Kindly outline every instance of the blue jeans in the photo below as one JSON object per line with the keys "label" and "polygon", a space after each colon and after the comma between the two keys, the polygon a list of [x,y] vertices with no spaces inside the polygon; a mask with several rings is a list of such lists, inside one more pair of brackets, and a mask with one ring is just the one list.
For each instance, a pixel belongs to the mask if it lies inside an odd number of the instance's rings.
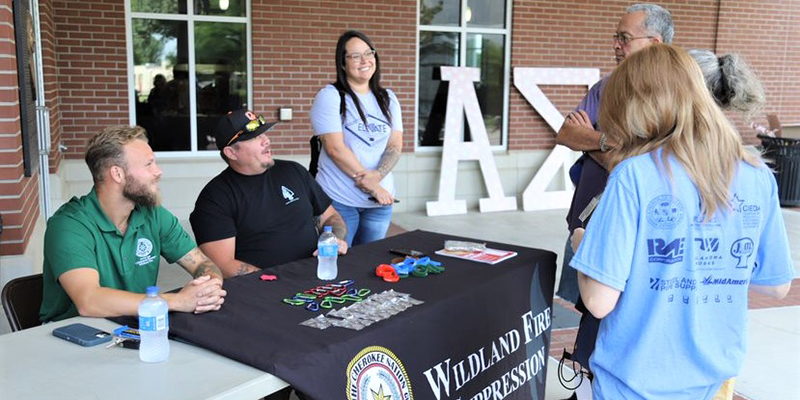
{"label": "blue jeans", "polygon": [[563,299],[573,303],[574,304],[578,302],[579,290],[577,279],[577,270],[569,266],[569,264],[574,255],[571,243],[571,234],[567,239],[565,249],[560,279],[560,283],[558,291],[556,294]]}
{"label": "blue jeans", "polygon": [[348,206],[333,200],[332,204],[342,217],[347,227],[347,233],[346,240],[349,246],[353,246],[371,242],[382,239],[386,236],[391,220],[393,206],[385,206],[370,208],[360,208]]}

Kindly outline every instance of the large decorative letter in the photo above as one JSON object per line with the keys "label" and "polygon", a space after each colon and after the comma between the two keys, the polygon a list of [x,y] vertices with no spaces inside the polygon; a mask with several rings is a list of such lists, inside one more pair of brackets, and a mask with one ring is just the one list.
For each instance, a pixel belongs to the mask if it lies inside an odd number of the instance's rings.
{"label": "large decorative letter", "polygon": [[[441,80],[450,82],[447,102],[444,141],[440,177],[438,201],[427,201],[427,216],[462,214],[467,212],[465,200],[455,200],[455,194],[459,160],[478,160],[489,197],[479,199],[480,212],[517,210],[516,197],[505,197],[495,162],[492,153],[482,115],[474,88],[473,82],[479,80],[480,72],[479,68],[457,67],[441,67]],[[464,113],[470,128],[472,142],[462,141],[463,117]]]}
{"label": "large decorative letter", "polygon": [[[519,68],[514,68],[514,85],[555,132],[559,131],[565,119],[539,88],[539,84],[554,85],[582,85],[593,86],[599,79],[599,70],[595,68]],[[574,188],[569,178],[568,171],[574,159],[574,152],[564,146],[556,145],[523,193],[523,210],[528,211],[563,208],[569,207]],[[559,177],[565,190],[547,192],[547,187],[560,170],[562,171]]]}

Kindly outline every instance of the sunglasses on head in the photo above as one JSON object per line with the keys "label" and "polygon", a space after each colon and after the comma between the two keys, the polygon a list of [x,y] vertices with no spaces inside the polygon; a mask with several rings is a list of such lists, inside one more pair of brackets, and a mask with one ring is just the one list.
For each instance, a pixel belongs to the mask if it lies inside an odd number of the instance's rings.
{"label": "sunglasses on head", "polygon": [[230,145],[244,133],[246,132],[250,133],[254,132],[261,126],[267,124],[266,120],[263,116],[259,115],[254,119],[247,123],[245,127],[241,130],[240,130],[227,142],[226,146]]}

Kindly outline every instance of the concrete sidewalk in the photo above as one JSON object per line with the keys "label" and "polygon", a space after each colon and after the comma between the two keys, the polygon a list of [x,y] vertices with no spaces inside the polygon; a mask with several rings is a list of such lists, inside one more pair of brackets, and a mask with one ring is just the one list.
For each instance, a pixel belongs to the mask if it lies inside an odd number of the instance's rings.
{"label": "concrete sidewalk", "polygon": [[[748,327],[749,347],[744,365],[735,387],[737,399],[766,400],[798,398],[800,391],[800,304],[800,280],[796,279],[788,298],[778,301],[757,295],[751,295]],[[392,223],[406,230],[419,229],[549,250],[558,254],[556,277],[560,276],[560,272],[567,232],[565,218],[566,210],[501,212],[483,214],[472,209],[467,215],[428,217],[422,212],[395,213]],[[557,298],[554,304],[554,320],[550,362],[547,379],[546,400],[564,399],[572,393],[560,385],[556,376],[557,358],[564,347],[571,348],[577,329],[577,313],[569,303]],[[797,278],[800,278],[800,210],[783,209],[783,213],[786,224]]]}

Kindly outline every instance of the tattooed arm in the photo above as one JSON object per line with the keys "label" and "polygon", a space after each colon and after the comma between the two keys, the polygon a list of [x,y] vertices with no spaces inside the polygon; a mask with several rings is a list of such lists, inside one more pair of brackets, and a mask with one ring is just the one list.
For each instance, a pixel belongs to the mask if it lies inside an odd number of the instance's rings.
{"label": "tattooed arm", "polygon": [[[59,282],[75,304],[81,316],[96,317],[107,317],[125,315],[136,315],[139,303],[146,295],[107,287],[101,287],[98,269],[87,267],[70,270],[62,274],[58,278]],[[200,313],[219,309],[223,302],[226,292],[222,288],[222,275],[218,268],[196,248],[177,261],[196,278],[186,284],[178,293],[162,293],[161,296],[166,300],[171,311],[193,312]]]}
{"label": "tattooed arm", "polygon": [[381,181],[395,166],[399,160],[402,152],[402,132],[398,131],[393,131],[381,158],[378,167],[374,170],[366,170],[355,173],[355,183],[357,187],[372,194],[378,201],[381,205],[389,205],[393,203],[394,199],[389,193],[380,186]]}
{"label": "tattooed arm", "polygon": [[[317,218],[318,224],[318,231],[322,231],[324,226],[331,226],[334,234],[339,240],[339,254],[346,254],[348,249],[346,238],[347,230],[346,225],[339,213],[331,205]],[[315,251],[314,255],[316,255]]]}
{"label": "tattooed arm", "polygon": [[198,278],[205,275],[209,275],[212,278],[217,278],[221,281],[223,278],[223,274],[214,262],[202,252],[200,248],[196,247],[178,260],[178,264],[180,265],[195,278]]}
{"label": "tattooed arm", "polygon": [[262,270],[260,268],[235,258],[236,238],[232,237],[226,239],[200,244],[200,250],[208,256],[221,270],[225,278],[229,278],[234,276],[243,275]]}
{"label": "tattooed arm", "polygon": [[171,309],[179,309],[196,313],[219,310],[224,301],[227,292],[222,289],[223,279],[222,272],[199,248],[195,248],[178,260],[178,264],[193,276],[193,280],[186,284],[181,291],[170,296],[164,295]]}
{"label": "tattooed arm", "polygon": [[397,131],[393,131],[382,156],[377,170],[382,178],[389,174],[398,162],[402,152],[402,132]]}

